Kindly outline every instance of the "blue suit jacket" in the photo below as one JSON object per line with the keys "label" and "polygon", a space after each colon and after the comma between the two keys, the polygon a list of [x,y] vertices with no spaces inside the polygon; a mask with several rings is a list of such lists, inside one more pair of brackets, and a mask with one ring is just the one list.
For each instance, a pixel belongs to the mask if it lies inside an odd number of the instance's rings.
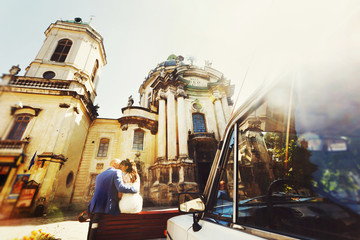
{"label": "blue suit jacket", "polygon": [[129,193],[136,193],[137,191],[132,187],[126,187],[124,184],[121,171],[111,167],[97,176],[95,180],[95,190],[94,195],[91,200],[88,206],[88,213],[102,213],[115,215],[120,213],[119,206],[118,192]]}

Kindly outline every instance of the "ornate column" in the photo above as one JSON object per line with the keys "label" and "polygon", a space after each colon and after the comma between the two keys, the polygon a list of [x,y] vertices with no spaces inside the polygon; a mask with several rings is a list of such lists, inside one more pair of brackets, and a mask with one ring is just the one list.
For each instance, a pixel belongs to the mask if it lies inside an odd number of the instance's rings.
{"label": "ornate column", "polygon": [[170,164],[169,171],[169,183],[173,183],[172,177],[173,169],[171,165]]}
{"label": "ornate column", "polygon": [[180,86],[179,87],[176,94],[177,98],[177,109],[178,131],[179,151],[179,157],[185,159],[188,157],[187,135],[187,131],[185,115],[184,97],[186,96],[184,89]]}
{"label": "ornate column", "polygon": [[158,112],[159,116],[158,123],[158,157],[157,155],[158,160],[162,160],[166,159],[166,118],[165,99],[166,97],[164,92],[161,89],[158,94],[157,99],[159,102],[159,107]]}
{"label": "ornate column", "polygon": [[223,136],[226,124],[226,123],[223,110],[222,107],[221,100],[219,94],[214,93],[214,100],[215,112],[217,120],[218,130],[219,128],[219,134],[221,138]]}
{"label": "ornate column", "polygon": [[228,103],[226,95],[223,95],[222,99],[221,97],[222,109],[223,107],[226,123],[227,123],[230,117],[230,112]]}
{"label": "ornate column", "polygon": [[172,160],[176,159],[177,155],[177,142],[176,127],[175,96],[175,92],[173,87],[169,87],[167,91],[167,150],[168,148],[167,156],[168,160]]}
{"label": "ornate column", "polygon": [[182,165],[179,170],[179,183],[184,183],[185,179],[184,178],[184,165]]}

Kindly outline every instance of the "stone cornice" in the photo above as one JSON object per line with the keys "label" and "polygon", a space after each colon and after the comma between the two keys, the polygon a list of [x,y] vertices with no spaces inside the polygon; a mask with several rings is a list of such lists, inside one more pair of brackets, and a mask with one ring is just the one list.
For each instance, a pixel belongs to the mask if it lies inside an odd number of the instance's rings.
{"label": "stone cornice", "polygon": [[165,92],[166,90],[166,96],[168,97],[170,94],[175,96],[177,89],[177,87],[171,84],[172,85],[169,85],[167,86]]}
{"label": "stone cornice", "polygon": [[34,115],[34,116],[38,116],[39,112],[43,109],[38,108],[34,108],[30,106],[24,106],[20,107],[11,107],[11,115],[14,115],[15,114],[17,110],[24,109],[29,109],[33,110],[35,114]]}
{"label": "stone cornice", "polygon": [[121,125],[121,127],[128,124],[136,124],[141,128],[145,128],[149,130],[150,130],[153,135],[157,133],[158,129],[158,121],[146,118],[139,116],[125,116],[127,117],[122,117],[118,119],[118,121]]}
{"label": "stone cornice", "polygon": [[218,90],[218,91],[222,92],[229,97],[232,97],[234,93],[234,85],[232,85],[231,86],[230,81],[226,80],[221,80],[217,82],[214,82],[208,83],[208,87],[214,91],[214,90]]}
{"label": "stone cornice", "polygon": [[[82,88],[83,91],[87,98],[90,98],[90,93],[88,93],[83,81],[81,80],[69,80],[51,79],[47,79],[35,77],[19,76],[12,76],[11,80],[6,85],[24,87],[30,88],[49,89],[65,89]],[[97,95],[95,91],[94,90],[94,94]]]}
{"label": "stone cornice", "polygon": [[189,70],[183,73],[183,76],[186,77],[197,77],[208,80],[210,79],[209,75],[207,73],[200,69],[196,69],[196,71]]}
{"label": "stone cornice", "polygon": [[[95,107],[92,102],[87,96],[79,94],[75,91],[68,88],[70,87],[67,84],[61,85],[60,84],[58,88],[41,88],[34,86],[27,86],[8,84],[10,85],[0,86],[1,91],[6,92],[15,92],[33,94],[53,95],[62,96],[70,96],[80,100],[87,111],[91,120],[94,120],[98,115],[97,111]],[[65,82],[67,81],[62,81]]]}
{"label": "stone cornice", "polygon": [[145,111],[152,113],[156,113],[156,112],[148,108],[146,108],[138,106],[131,106],[129,107],[125,107],[121,109],[121,110],[123,114],[125,110],[130,109],[137,109]]}
{"label": "stone cornice", "polygon": [[58,155],[53,153],[54,152],[43,152],[37,156],[39,160],[40,161],[44,161],[57,162],[62,164],[67,161],[68,158],[61,154]]}
{"label": "stone cornice", "polygon": [[193,133],[189,134],[188,138],[190,143],[198,142],[202,142],[217,143],[217,141],[213,132],[212,133],[206,132],[202,132],[198,133]]}

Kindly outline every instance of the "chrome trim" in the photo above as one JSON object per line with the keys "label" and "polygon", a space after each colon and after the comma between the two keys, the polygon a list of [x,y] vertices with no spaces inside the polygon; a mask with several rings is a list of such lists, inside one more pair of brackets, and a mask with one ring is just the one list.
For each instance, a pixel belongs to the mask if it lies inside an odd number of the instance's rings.
{"label": "chrome trim", "polygon": [[241,231],[245,233],[268,239],[285,240],[297,240],[300,238],[296,238],[279,234],[268,231],[249,227],[236,224],[231,224],[231,226],[230,226],[232,229]]}
{"label": "chrome trim", "polygon": [[238,108],[231,116],[229,120],[225,129],[223,137],[220,141],[223,141],[223,145],[221,149],[216,152],[211,170],[209,174],[208,181],[204,189],[204,195],[208,204],[210,196],[211,188],[214,183],[214,178],[219,167],[219,163],[220,159],[223,154],[225,146],[225,140],[228,138],[232,128],[240,119],[246,117],[253,108],[259,106],[264,99],[264,98],[276,84],[279,81],[276,81],[271,83],[264,87],[261,87],[255,91],[253,95],[249,97],[247,101]]}
{"label": "chrome trim", "polygon": [[237,172],[238,154],[238,122],[236,122],[235,121],[233,134],[234,138],[234,144],[233,149],[234,153],[233,166],[233,223],[237,223],[236,222],[238,218],[238,210],[237,206],[238,200],[238,176]]}

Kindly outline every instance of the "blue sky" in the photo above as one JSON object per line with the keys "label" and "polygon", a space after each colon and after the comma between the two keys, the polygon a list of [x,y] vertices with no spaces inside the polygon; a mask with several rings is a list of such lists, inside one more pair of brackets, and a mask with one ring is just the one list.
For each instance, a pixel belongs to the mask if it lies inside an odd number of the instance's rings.
{"label": "blue sky", "polygon": [[297,1],[285,0],[254,0],[250,1],[236,0],[231,1],[197,0],[184,0],[180,1],[168,0],[108,0],[96,1],[82,0],[78,1],[70,0],[59,1],[39,0],[2,0],[1,5],[2,12],[0,16],[1,41],[0,48],[0,73],[7,73],[11,66],[19,64],[22,69],[20,75],[24,74],[25,69],[35,57],[45,38],[44,32],[49,25],[57,20],[66,20],[79,17],[88,22],[93,15],[91,25],[103,36],[108,62],[103,71],[97,91],[96,103],[100,105],[100,117],[109,118],[121,118],[121,108],[126,106],[129,95],[134,95],[136,105],[139,100],[138,89],[148,72],[171,54],[183,55],[186,62],[189,57],[195,57],[195,64],[202,67],[206,59],[212,61],[212,67],[222,72],[236,86],[235,99],[244,80],[244,85],[240,92],[239,103],[245,100],[256,87],[304,62],[313,62],[315,66],[325,58],[333,57],[328,55],[335,46],[340,48],[347,45],[347,34],[359,33],[360,2],[356,0]]}

